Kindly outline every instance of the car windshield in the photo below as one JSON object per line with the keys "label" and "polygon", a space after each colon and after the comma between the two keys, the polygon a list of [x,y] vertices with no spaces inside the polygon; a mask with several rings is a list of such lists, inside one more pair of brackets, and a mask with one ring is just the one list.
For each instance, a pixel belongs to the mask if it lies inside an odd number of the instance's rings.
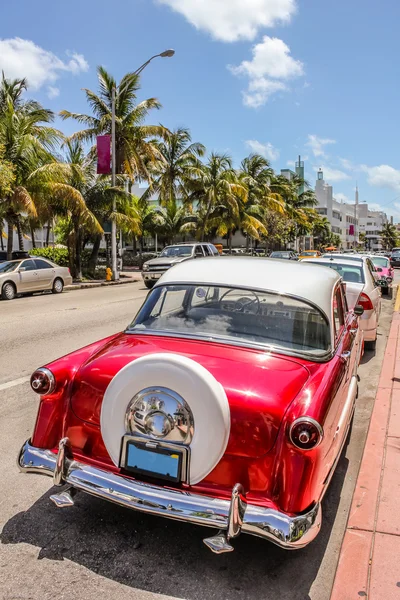
{"label": "car windshield", "polygon": [[174,246],[168,247],[163,250],[160,255],[160,257],[166,257],[187,256],[191,256],[193,252],[193,246],[181,245],[179,246]]}
{"label": "car windshield", "polygon": [[158,286],[151,292],[141,310],[127,331],[133,333],[166,334],[182,337],[190,337],[241,345],[260,346],[319,356],[325,355],[330,350],[330,335],[328,322],[321,311],[302,300],[284,296],[274,293],[235,288],[191,284]]}
{"label": "car windshield", "polygon": [[393,251],[392,253],[392,257],[396,257],[400,256],[400,251]]}
{"label": "car windshield", "polygon": [[286,259],[290,257],[290,253],[288,252],[272,252],[270,256],[272,258],[282,258]]}
{"label": "car windshield", "polygon": [[0,274],[10,272],[15,270],[21,263],[21,261],[14,261],[10,262],[6,262],[0,263]]}
{"label": "car windshield", "polygon": [[385,257],[379,257],[375,256],[371,258],[371,259],[374,265],[374,266],[386,268],[389,268],[389,260]]}
{"label": "car windshield", "polygon": [[333,269],[339,273],[345,282],[352,283],[365,283],[365,280],[362,266],[357,266],[331,261],[333,262],[313,262],[313,264],[316,264]]}
{"label": "car windshield", "polygon": [[317,251],[305,251],[301,254],[304,256],[315,256],[317,255]]}

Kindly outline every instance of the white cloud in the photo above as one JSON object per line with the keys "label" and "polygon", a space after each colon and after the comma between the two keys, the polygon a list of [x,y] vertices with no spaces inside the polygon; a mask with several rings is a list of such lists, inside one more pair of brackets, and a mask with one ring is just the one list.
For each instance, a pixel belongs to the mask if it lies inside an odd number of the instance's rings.
{"label": "white cloud", "polygon": [[[89,66],[86,60],[82,55],[75,53],[67,53],[69,60],[63,61],[50,51],[45,50],[31,41],[18,38],[0,39],[0,70],[4,71],[6,78],[21,78],[26,77],[29,85],[31,89],[37,90],[47,83],[54,83],[60,76],[62,72],[68,72],[75,75],[88,70]],[[52,86],[48,88],[50,94],[50,88],[57,89]]]}
{"label": "white cloud", "polygon": [[349,160],[345,158],[339,158],[339,161],[342,167],[347,170],[351,171],[356,170],[359,168],[355,165]]}
{"label": "white cloud", "polygon": [[211,34],[213,38],[226,42],[234,42],[240,40],[254,40],[260,30],[267,27],[272,27],[280,23],[288,23],[296,11],[296,0],[171,0],[157,0],[161,4],[166,5],[182,15],[196,28]]}
{"label": "white cloud", "polygon": [[335,192],[334,196],[337,201],[340,202],[349,203],[350,201],[348,197],[343,193],[337,193]]}
{"label": "white cloud", "polygon": [[290,54],[290,49],[281,39],[264,36],[262,42],[253,46],[252,51],[253,57],[251,61],[244,60],[239,66],[229,66],[229,68],[234,75],[247,77],[249,80],[248,90],[244,92],[244,105],[251,107],[256,108],[266,103],[270,96],[279,91],[283,91],[287,89],[285,82],[293,78],[301,76],[304,72],[303,65],[300,60],[295,60]]}
{"label": "white cloud", "polygon": [[324,146],[336,143],[336,140],[331,139],[327,138],[321,138],[314,134],[308,134],[308,141],[306,144],[313,152],[314,156],[318,157],[322,157],[326,156]]}
{"label": "white cloud", "polygon": [[253,153],[259,154],[271,161],[275,161],[279,158],[280,154],[279,150],[274,147],[270,142],[262,143],[256,140],[246,140],[246,145]]}
{"label": "white cloud", "polygon": [[[350,179],[350,176],[346,173],[337,169],[333,169],[329,167],[325,166],[321,166],[322,172],[323,170],[324,179],[325,181],[330,182],[337,181],[341,181]],[[318,172],[319,168],[320,167],[314,167],[314,171]],[[334,197],[337,197],[336,193]]]}
{"label": "white cloud", "polygon": [[365,165],[361,165],[361,170],[367,174],[367,180],[369,185],[388,188],[396,191],[400,191],[400,171],[388,165],[383,165],[371,167]]}
{"label": "white cloud", "polygon": [[286,164],[289,167],[294,168],[295,166],[295,161],[291,160],[288,160]]}
{"label": "white cloud", "polygon": [[47,91],[47,96],[51,99],[55,98],[59,96],[60,92],[59,88],[52,86],[48,86]]}

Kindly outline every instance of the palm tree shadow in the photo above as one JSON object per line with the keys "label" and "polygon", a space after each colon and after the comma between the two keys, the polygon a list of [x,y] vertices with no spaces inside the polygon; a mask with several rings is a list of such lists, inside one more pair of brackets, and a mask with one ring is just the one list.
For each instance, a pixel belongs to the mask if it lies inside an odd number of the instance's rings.
{"label": "palm tree shadow", "polygon": [[[273,599],[308,600],[311,586],[316,577],[329,540],[348,466],[344,451],[324,501],[322,529],[316,539],[305,549],[292,552],[286,551],[255,537],[243,535],[234,541],[235,552],[216,556],[203,545],[201,540],[216,531],[138,513],[100,500],[82,493],[77,495],[75,506],[64,510],[57,509],[49,500],[52,490],[41,497],[31,508],[12,517],[6,524],[0,537],[2,544],[30,544],[40,548],[38,558],[60,561],[68,559],[100,575],[133,588],[194,600],[214,597],[218,589],[218,598],[244,600],[256,598]],[[331,592],[327,589],[327,600]]]}

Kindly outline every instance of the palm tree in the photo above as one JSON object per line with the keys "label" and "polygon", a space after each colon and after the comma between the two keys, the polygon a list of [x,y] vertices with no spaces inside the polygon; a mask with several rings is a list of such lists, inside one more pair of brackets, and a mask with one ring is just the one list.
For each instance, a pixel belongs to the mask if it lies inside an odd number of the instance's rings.
{"label": "palm tree", "polygon": [[198,168],[200,167],[199,157],[203,156],[205,152],[205,147],[199,143],[192,143],[189,130],[184,128],[178,128],[170,133],[165,139],[157,144],[159,155],[159,159],[148,167],[153,181],[143,197],[143,199],[148,199],[151,195],[158,194],[160,206],[166,206],[172,202],[177,202],[177,200],[187,200],[188,196],[188,186],[190,186],[193,172],[193,167]]}
{"label": "palm tree", "polygon": [[[212,153],[209,158],[206,164],[192,168],[192,178],[190,186],[192,191],[189,197],[190,202],[196,201],[199,214],[202,215],[202,221],[199,225],[198,234],[199,239],[203,241],[209,226],[209,221],[212,213],[218,206],[223,207],[230,207],[231,214],[236,216],[238,214],[237,203],[238,198],[246,202],[248,196],[246,188],[239,181],[237,175],[232,166],[232,160],[228,155]],[[212,225],[215,226],[215,220]]]}
{"label": "palm tree", "polygon": [[165,206],[159,206],[155,208],[154,213],[156,228],[166,240],[167,244],[174,243],[178,235],[186,233],[191,230],[195,217],[186,206],[178,207],[177,203],[172,201]]}
{"label": "palm tree", "polygon": [[272,191],[270,185],[274,177],[274,172],[266,158],[256,154],[252,154],[242,161],[239,173],[239,181],[246,187],[248,194],[248,198],[246,204],[246,214],[257,219],[261,222],[262,228],[254,221],[253,226],[254,235],[250,233],[251,228],[246,232],[246,221],[250,226],[251,220],[240,219],[244,225],[243,230],[246,234],[246,249],[248,249],[250,236],[258,240],[260,231],[264,236],[267,235],[266,222],[267,215],[270,211],[284,214],[285,210],[284,202],[280,194]]}
{"label": "palm tree", "polygon": [[148,165],[161,157],[154,137],[166,137],[168,132],[163,126],[144,124],[151,110],[161,108],[160,103],[154,97],[137,103],[137,93],[140,88],[140,77],[134,73],[128,73],[123,77],[118,85],[110,73],[103,67],[98,67],[99,94],[88,89],[84,89],[88,103],[92,110],[94,116],[62,110],[60,114],[63,119],[73,118],[85,128],[72,135],[72,139],[77,141],[94,143],[98,135],[111,133],[112,90],[116,90],[115,106],[116,120],[116,172],[128,174],[132,182],[137,179],[151,180]]}
{"label": "palm tree", "polygon": [[395,247],[399,244],[399,236],[398,232],[396,228],[393,224],[387,223],[383,227],[379,234],[384,245],[386,249],[391,249]]}
{"label": "palm tree", "polygon": [[312,233],[314,238],[314,245],[320,248],[327,245],[331,242],[332,234],[331,227],[330,223],[326,217],[319,217],[314,221]]}

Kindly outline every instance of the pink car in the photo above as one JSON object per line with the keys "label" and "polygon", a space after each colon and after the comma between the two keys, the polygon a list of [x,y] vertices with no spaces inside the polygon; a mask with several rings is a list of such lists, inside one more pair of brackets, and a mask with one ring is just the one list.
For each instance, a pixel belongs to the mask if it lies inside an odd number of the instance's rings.
{"label": "pink car", "polygon": [[382,282],[381,286],[382,294],[389,294],[389,290],[393,281],[394,276],[394,272],[391,266],[390,261],[387,257],[381,256],[370,256],[371,260],[374,266],[378,273],[378,279]]}

